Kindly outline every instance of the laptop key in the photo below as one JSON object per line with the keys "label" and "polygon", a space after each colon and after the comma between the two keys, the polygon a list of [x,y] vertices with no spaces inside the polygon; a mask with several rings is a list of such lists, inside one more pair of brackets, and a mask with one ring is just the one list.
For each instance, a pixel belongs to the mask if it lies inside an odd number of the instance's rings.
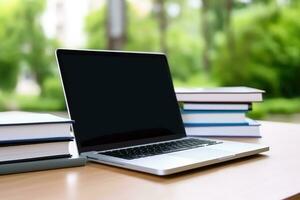
{"label": "laptop key", "polygon": [[99,152],[99,154],[101,154],[130,160],[133,159],[141,158],[151,156],[163,154],[186,150],[211,145],[215,145],[223,142],[221,142],[192,138],[189,138],[185,139],[174,141],[155,144],[145,145],[137,147],[134,147],[117,150],[112,150],[104,152]]}

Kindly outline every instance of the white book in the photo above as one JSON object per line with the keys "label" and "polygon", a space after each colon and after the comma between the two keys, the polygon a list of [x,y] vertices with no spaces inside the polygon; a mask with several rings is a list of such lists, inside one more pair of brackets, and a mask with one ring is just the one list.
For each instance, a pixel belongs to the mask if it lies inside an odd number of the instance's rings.
{"label": "white book", "polygon": [[207,136],[228,137],[261,137],[260,134],[260,124],[254,120],[248,119],[247,120],[249,124],[250,125],[235,125],[229,126],[231,125],[225,126],[193,126],[185,127],[186,133],[189,136],[201,136],[205,137]]}
{"label": "white book", "polygon": [[245,104],[233,103],[228,103],[224,104],[220,103],[184,103],[183,105],[183,109],[186,110],[246,110],[244,111],[249,110],[252,108],[251,104],[243,103]]}
{"label": "white book", "polygon": [[263,96],[262,95],[265,91],[247,87],[218,87],[214,88],[190,88],[192,89],[184,88],[175,88],[177,100],[180,102],[259,102],[263,100]]}
{"label": "white book", "polygon": [[68,138],[72,137],[70,129],[72,120],[64,118],[49,114],[45,114],[25,112],[14,111],[10,112],[0,112],[0,143],[10,143],[10,141],[36,140],[40,139],[63,138]]}
{"label": "white book", "polygon": [[193,111],[189,111],[185,110],[181,112],[183,122],[186,124],[192,123],[199,124],[220,124],[226,123],[243,124],[247,124],[245,112],[217,112]]}
{"label": "white book", "polygon": [[0,163],[2,162],[6,162],[22,160],[28,160],[46,157],[52,157],[63,156],[68,157],[66,156],[70,155],[69,148],[69,141],[64,141],[66,142],[52,142],[48,143],[28,144],[24,145],[8,146],[1,146],[0,149]]}

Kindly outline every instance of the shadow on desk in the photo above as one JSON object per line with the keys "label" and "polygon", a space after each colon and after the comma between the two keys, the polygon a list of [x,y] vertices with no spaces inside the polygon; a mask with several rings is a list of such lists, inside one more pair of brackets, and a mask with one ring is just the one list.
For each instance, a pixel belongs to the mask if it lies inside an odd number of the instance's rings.
{"label": "shadow on desk", "polygon": [[247,156],[249,157],[240,158],[224,162],[211,165],[193,169],[186,171],[174,174],[161,177],[154,175],[122,168],[107,165],[103,164],[93,163],[89,163],[89,167],[101,169],[103,171],[115,173],[130,177],[134,177],[138,179],[143,179],[145,180],[163,184],[171,184],[179,181],[183,181],[192,177],[206,176],[212,173],[223,173],[222,171],[228,168],[232,167],[236,168],[239,166],[247,165],[252,163],[261,161],[268,158],[269,156],[262,154],[256,154],[258,155]]}

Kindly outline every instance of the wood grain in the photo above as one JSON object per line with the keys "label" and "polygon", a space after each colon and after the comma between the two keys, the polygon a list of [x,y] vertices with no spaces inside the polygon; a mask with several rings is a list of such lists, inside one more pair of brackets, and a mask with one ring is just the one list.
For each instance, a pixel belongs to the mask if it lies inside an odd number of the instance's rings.
{"label": "wood grain", "polygon": [[229,140],[234,140],[255,143],[263,143],[270,146],[270,151],[263,154],[193,170],[165,177],[161,177],[98,164],[90,163],[84,167],[71,168],[55,170],[0,176],[0,189],[1,199],[9,200],[12,199],[70,199],[74,200],[79,199],[103,199],[107,200],[116,199],[144,200],[151,199],[250,199],[281,199],[293,196],[300,193],[300,125],[286,123],[262,122],[261,132],[262,131],[263,138],[259,139],[240,139],[226,138]]}

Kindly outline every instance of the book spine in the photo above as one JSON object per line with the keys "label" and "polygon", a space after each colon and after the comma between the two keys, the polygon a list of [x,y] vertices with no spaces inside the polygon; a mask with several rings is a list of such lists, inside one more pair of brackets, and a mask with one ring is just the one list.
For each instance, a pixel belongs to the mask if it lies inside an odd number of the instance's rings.
{"label": "book spine", "polygon": [[74,139],[74,137],[56,137],[54,138],[50,138],[32,139],[18,140],[14,140],[0,141],[0,147],[7,146],[23,145],[36,144],[45,143],[60,142],[73,141]]}
{"label": "book spine", "polygon": [[227,137],[234,138],[260,138],[263,136],[259,135],[216,135],[218,134],[212,135],[207,135],[203,134],[202,136],[202,134],[196,135],[190,134],[192,135],[187,134],[188,136],[197,137],[212,137],[225,138],[229,138]]}
{"label": "book spine", "polygon": [[0,124],[0,128],[2,126],[20,126],[33,125],[37,125],[52,124],[73,124],[76,122],[73,120],[68,120],[64,121],[59,121],[43,122],[36,122],[20,123],[4,123]]}
{"label": "book spine", "polygon": [[73,167],[82,166],[86,164],[86,158],[82,157],[77,157],[79,158],[66,158],[52,159],[35,161],[23,162],[14,163],[8,164],[4,164],[0,165],[0,175],[25,172],[37,171],[55,169],[60,168]]}
{"label": "book spine", "polygon": [[214,127],[218,126],[216,127],[232,126],[249,126],[249,123],[247,122],[242,122],[240,123],[184,123],[184,126],[187,127]]}
{"label": "book spine", "polygon": [[182,109],[181,112],[181,114],[211,114],[209,113],[215,114],[234,113],[245,113],[249,110],[186,110]]}

